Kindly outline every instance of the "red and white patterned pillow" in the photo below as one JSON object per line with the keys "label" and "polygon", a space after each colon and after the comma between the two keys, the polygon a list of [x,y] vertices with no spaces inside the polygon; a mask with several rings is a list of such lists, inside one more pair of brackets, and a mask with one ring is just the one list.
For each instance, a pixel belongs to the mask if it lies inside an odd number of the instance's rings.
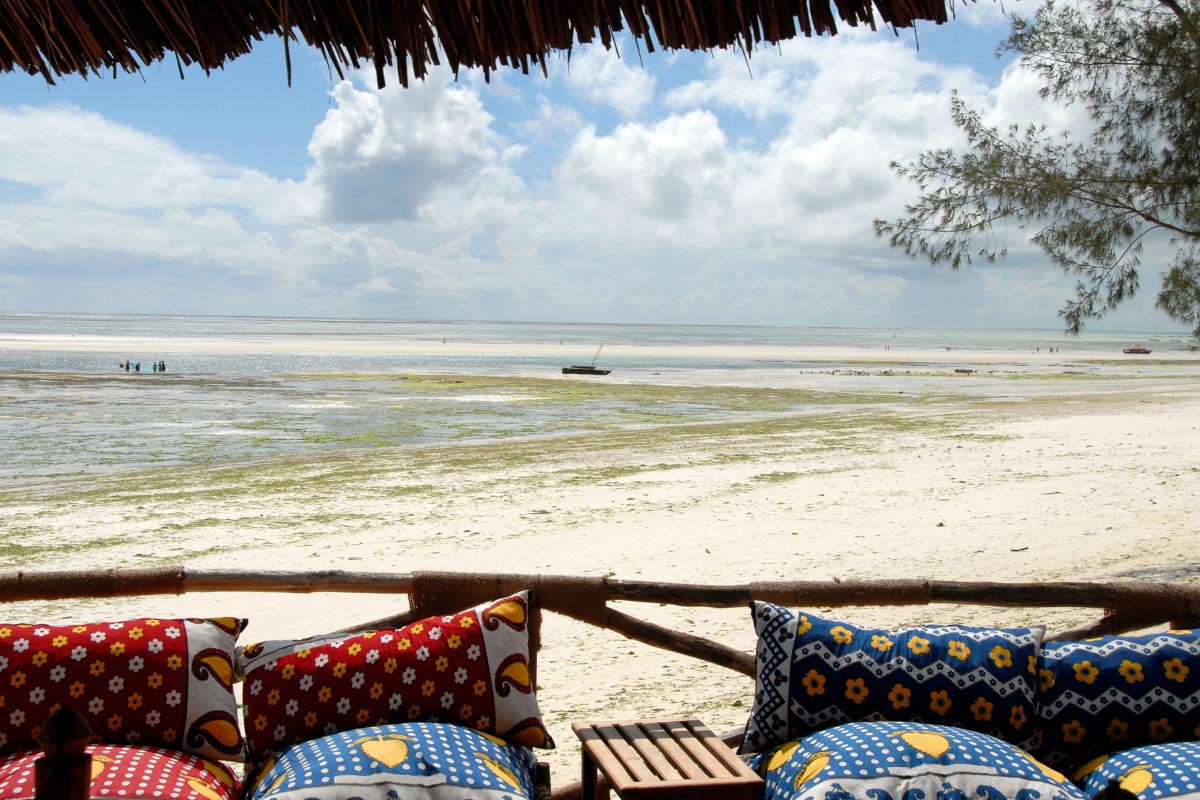
{"label": "red and white patterned pillow", "polygon": [[0,754],[37,748],[36,738],[44,721],[60,706],[72,707],[84,717],[92,730],[92,743],[155,745],[193,753],[205,758],[239,760],[244,756],[244,742],[238,728],[236,703],[232,690],[235,642],[246,621],[235,619],[140,619],[72,625],[0,624]]}
{"label": "red and white patterned pillow", "polygon": [[530,747],[554,747],[542,721],[531,676],[529,654],[529,592],[522,592],[454,614],[433,617],[399,628],[294,641],[275,641],[249,645],[244,650],[244,717],[250,762],[258,762],[265,752],[362,726],[418,721],[453,722]]}
{"label": "red and white patterned pillow", "polygon": [[[92,756],[92,779],[90,794],[91,798],[110,798],[114,800],[142,800],[146,798],[162,798],[166,800],[238,800],[241,784],[226,766],[191,755],[167,749],[140,746],[98,745],[87,749]],[[42,755],[41,751],[22,751],[0,760],[0,800],[32,800],[35,795],[34,777],[35,763]]]}

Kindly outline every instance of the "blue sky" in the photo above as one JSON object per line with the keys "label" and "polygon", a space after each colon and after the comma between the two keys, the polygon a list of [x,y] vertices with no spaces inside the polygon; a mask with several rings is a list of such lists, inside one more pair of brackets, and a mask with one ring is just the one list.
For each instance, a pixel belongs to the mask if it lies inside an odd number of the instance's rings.
{"label": "blue sky", "polygon": [[[595,46],[549,60],[549,76],[463,71],[457,78],[444,68],[405,90],[394,79],[381,91],[369,72],[338,81],[315,51],[292,47],[293,82],[288,88],[281,41],[269,41],[209,77],[192,68],[181,81],[174,62],[150,65],[141,74],[63,79],[55,87],[28,75],[0,75],[0,310],[289,315],[342,317],[812,325],[1017,327],[1053,328],[1072,284],[1012,230],[1006,262],[956,273],[904,258],[871,233],[871,219],[897,216],[916,194],[887,168],[926,149],[961,142],[949,119],[949,95],[955,90],[999,125],[1032,119],[1067,128],[1086,123],[1077,110],[1048,107],[1038,100],[1033,75],[993,53],[1009,27],[998,3],[960,6],[957,20],[917,31],[845,31],[836,38],[795,41],[754,51],[747,64],[739,52],[645,54],[623,39],[620,56]],[[1152,304],[1157,276],[1152,266],[1142,273],[1148,291],[1097,327],[1174,330]],[[1035,5],[1017,2],[1003,9],[1032,15]]]}

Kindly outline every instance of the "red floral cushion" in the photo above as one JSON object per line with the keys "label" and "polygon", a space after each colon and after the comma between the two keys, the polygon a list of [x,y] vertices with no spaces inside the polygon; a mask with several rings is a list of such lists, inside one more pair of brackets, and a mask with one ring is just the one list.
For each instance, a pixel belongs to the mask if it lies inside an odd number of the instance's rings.
{"label": "red floral cushion", "polygon": [[74,625],[0,624],[0,754],[37,748],[36,739],[42,724],[58,706],[69,706],[83,715],[92,730],[92,743],[156,745],[191,752],[206,758],[240,760],[244,751],[232,689],[234,645],[246,621],[234,619],[142,619]]}
{"label": "red floral cushion", "polygon": [[532,747],[554,747],[540,716],[529,666],[528,595],[527,591],[454,614],[428,618],[404,627],[296,641],[273,641],[245,647],[244,717],[251,762],[258,762],[264,752],[357,727],[413,721],[452,722]]}
{"label": "red floral cushion", "polygon": [[[240,790],[239,782],[226,766],[188,754],[166,749],[137,746],[100,745],[88,748],[92,758],[92,782],[90,792],[91,798],[117,798],[121,800],[142,800],[146,798],[161,798],[173,800],[237,800]],[[7,756],[0,763],[0,800],[31,800],[34,796],[34,763],[42,755],[40,751],[25,751]]]}

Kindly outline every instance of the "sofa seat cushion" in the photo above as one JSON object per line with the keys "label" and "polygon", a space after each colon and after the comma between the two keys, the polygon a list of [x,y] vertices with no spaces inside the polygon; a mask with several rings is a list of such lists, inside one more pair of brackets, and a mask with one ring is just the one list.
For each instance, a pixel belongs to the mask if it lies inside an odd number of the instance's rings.
{"label": "sofa seat cushion", "polygon": [[[95,799],[106,798],[113,800],[238,800],[242,785],[229,768],[220,763],[206,760],[194,755],[157,747],[111,745],[96,745],[88,748],[92,758],[90,796]],[[41,750],[30,750],[9,755],[0,761],[0,800],[31,800],[35,797],[34,787],[35,762],[43,756]]]}
{"label": "sofa seat cushion", "polygon": [[1146,800],[1200,800],[1200,742],[1193,741],[1139,747],[1108,755],[1098,757],[1081,768],[1074,776],[1090,799],[1095,797],[1112,782]]}
{"label": "sofa seat cushion", "polygon": [[750,763],[766,780],[765,800],[852,800],[856,798],[949,798],[986,798],[990,800],[1083,800],[1085,795],[1064,776],[1045,766],[1016,746],[979,732],[922,723],[880,721],[850,723],[821,731],[748,759]]}
{"label": "sofa seat cushion", "polygon": [[427,722],[374,726],[346,731],[297,744],[269,758],[257,770],[249,800],[338,800],[347,797],[375,800],[514,800],[533,797],[537,761],[529,749],[459,725]]}

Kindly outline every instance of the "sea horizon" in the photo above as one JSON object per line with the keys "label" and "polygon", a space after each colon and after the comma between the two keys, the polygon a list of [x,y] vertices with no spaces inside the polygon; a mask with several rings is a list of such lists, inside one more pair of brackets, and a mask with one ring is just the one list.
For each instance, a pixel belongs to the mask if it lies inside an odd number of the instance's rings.
{"label": "sea horizon", "polygon": [[[597,357],[623,369],[763,367],[771,362],[752,350],[788,348],[897,351],[948,350],[1032,353],[1053,348],[1091,357],[1115,353],[1134,342],[1150,345],[1161,355],[1190,350],[1194,343],[1188,332],[1087,329],[1075,337],[1058,329],[736,325],[460,320],[362,319],[327,317],[26,312],[0,312],[0,369],[110,372],[125,361],[151,363],[169,359],[168,368],[191,373],[267,373],[303,371],[428,371],[497,374],[554,368],[564,362]],[[507,353],[406,353],[380,353],[378,347],[384,345],[509,345]],[[678,349],[667,358],[626,353],[614,362],[613,348]],[[289,353],[269,352],[265,342],[287,342]],[[315,343],[337,341],[338,353],[325,352]],[[700,348],[724,348],[719,357],[705,357]],[[372,349],[355,352],[355,342],[372,343]],[[208,352],[196,342],[212,343]],[[187,352],[176,351],[185,342]],[[555,344],[561,351],[547,352]]]}

